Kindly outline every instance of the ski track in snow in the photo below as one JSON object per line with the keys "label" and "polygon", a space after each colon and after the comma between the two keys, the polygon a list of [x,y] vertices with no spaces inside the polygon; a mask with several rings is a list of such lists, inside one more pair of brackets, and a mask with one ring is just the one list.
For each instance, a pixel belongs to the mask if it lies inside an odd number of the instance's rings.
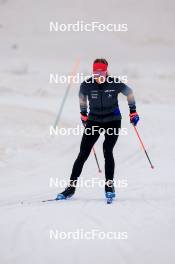
{"label": "ski track in snow", "polygon": [[[128,1],[118,3],[114,0],[110,0],[107,7],[102,9],[98,18],[102,22],[129,23],[129,34],[122,33],[118,35],[107,32],[94,34],[89,38],[90,34],[75,35],[71,32],[64,32],[64,37],[56,32],[52,35],[46,28],[49,20],[58,20],[64,22],[73,22],[82,17],[88,22],[97,17],[99,2],[83,1],[74,2],[53,0],[52,3],[45,1],[0,0],[0,30],[1,34],[0,63],[0,217],[0,264],[87,264],[91,263],[146,264],[174,264],[175,254],[174,248],[175,240],[175,183],[174,170],[175,150],[174,131],[175,126],[174,117],[175,108],[174,103],[175,94],[174,85],[175,75],[174,68],[174,35],[171,30],[174,17],[174,1],[156,1],[150,5],[147,1],[135,2]],[[127,188],[116,188],[117,198],[110,206],[106,204],[104,190],[96,185],[93,189],[79,188],[73,198],[66,201],[40,202],[43,200],[55,198],[58,192],[63,190],[59,187],[51,188],[49,185],[50,177],[68,180],[74,161],[78,154],[81,136],[49,137],[49,127],[53,124],[67,85],[49,85],[49,72],[68,74],[77,55],[82,56],[80,71],[89,74],[92,61],[99,53],[110,60],[110,72],[115,75],[128,75],[129,85],[134,88],[140,120],[138,128],[155,168],[151,170],[132,127],[129,122],[126,98],[118,97],[123,115],[122,126],[128,128],[128,137],[120,137],[114,151],[116,166],[115,178],[128,181]],[[128,240],[50,240],[49,230],[74,231],[82,228],[86,231],[94,229],[104,231],[127,232]],[[72,85],[60,122],[60,127],[70,127],[80,124],[79,116],[78,93],[79,85]],[[99,175],[92,152],[84,168],[81,177],[88,180],[94,177],[104,180],[104,161],[102,149],[103,136],[95,145],[95,147],[103,173]],[[99,52],[99,42],[103,44]],[[69,20],[65,20],[65,12]]]}
{"label": "ski track in snow", "polygon": [[[72,163],[77,154],[79,149],[80,137],[73,137],[64,142],[58,137],[38,143],[34,136],[27,146],[25,134],[19,139],[23,143],[19,151],[11,155],[7,155],[6,160],[2,168],[7,178],[1,178],[1,187],[9,186],[6,190],[6,197],[3,189],[0,195],[1,227],[1,234],[3,238],[3,253],[1,258],[4,263],[13,262],[22,263],[25,256],[30,256],[26,263],[32,262],[37,263],[33,255],[37,255],[37,261],[44,263],[49,261],[56,262],[55,254],[61,257],[64,263],[75,261],[80,264],[86,258],[85,263],[93,262],[93,257],[102,258],[104,263],[108,261],[107,252],[121,263],[147,263],[158,256],[160,247],[166,247],[165,254],[159,259],[159,263],[165,263],[165,255],[172,254],[172,245],[168,248],[166,242],[175,239],[169,237],[169,232],[173,233],[174,213],[173,207],[175,203],[175,182],[169,167],[165,177],[160,160],[169,164],[168,155],[171,150],[162,143],[161,134],[160,140],[156,139],[166,151],[166,155],[159,153],[159,143],[148,147],[157,166],[152,172],[141,149],[138,145],[137,138],[130,139],[135,135],[131,133],[129,136],[130,148],[127,153],[122,145],[127,143],[128,138],[121,138],[114,152],[116,160],[116,174],[119,179],[127,178],[129,186],[125,189],[117,188],[117,199],[110,205],[105,204],[104,189],[95,188],[87,190],[83,188],[77,190],[75,197],[66,201],[57,201],[44,203],[40,202],[45,199],[54,198],[61,189],[49,189],[49,176],[67,178],[71,170]],[[104,231],[128,232],[128,240],[106,241],[49,241],[49,229],[59,229],[63,231],[74,231],[78,228],[88,231],[95,228]],[[103,155],[101,146],[103,139],[101,138],[95,146],[100,160],[100,164],[103,170],[102,175],[98,173],[92,152],[87,162],[81,176],[87,179],[93,177],[104,178]],[[45,110],[30,111],[31,118],[36,115],[45,117],[44,124],[41,128],[37,125],[38,131],[34,129],[37,133],[42,129],[42,133],[45,134],[50,118]],[[157,112],[153,112],[152,106],[147,106],[147,111],[152,113],[153,118],[159,118]],[[72,254],[71,258],[63,249],[63,245]],[[156,129],[161,130],[162,124],[158,123]],[[144,139],[149,144],[149,133]],[[82,254],[75,253],[80,246]],[[6,116],[10,115],[12,111],[7,112]],[[11,137],[15,138],[15,134],[11,133]],[[21,164],[21,154],[24,158]],[[4,137],[4,130],[0,131]],[[154,251],[151,249],[154,243]],[[6,146],[10,147],[7,141]],[[48,252],[43,254],[43,250]],[[87,253],[92,250],[92,254]],[[10,119],[8,124],[10,128]],[[30,163],[34,165],[30,167]]]}

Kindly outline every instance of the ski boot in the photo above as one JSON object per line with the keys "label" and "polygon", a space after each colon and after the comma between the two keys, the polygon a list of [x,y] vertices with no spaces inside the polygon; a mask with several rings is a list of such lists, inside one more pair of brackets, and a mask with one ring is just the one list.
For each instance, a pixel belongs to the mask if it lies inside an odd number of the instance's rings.
{"label": "ski boot", "polygon": [[56,200],[64,200],[70,198],[74,195],[75,191],[76,188],[73,186],[68,186],[63,192],[58,194],[56,198]]}
{"label": "ski boot", "polygon": [[113,183],[114,182],[107,182],[105,185],[105,193],[107,204],[111,204],[112,203],[114,198],[115,198],[115,189]]}

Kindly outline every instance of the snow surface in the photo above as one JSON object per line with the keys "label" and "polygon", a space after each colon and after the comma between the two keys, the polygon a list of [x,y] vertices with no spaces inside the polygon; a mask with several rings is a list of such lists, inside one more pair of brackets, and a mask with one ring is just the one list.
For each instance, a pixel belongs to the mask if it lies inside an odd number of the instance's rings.
{"label": "snow surface", "polygon": [[[99,1],[68,1],[0,0],[0,114],[0,242],[0,263],[5,264],[91,263],[150,264],[173,264],[175,257],[175,180],[174,176],[175,144],[174,137],[175,121],[174,117],[175,81],[175,39],[173,30],[175,1],[130,1],[117,1],[111,0],[107,3]],[[122,126],[128,128],[129,136],[121,136],[114,150],[116,165],[116,179],[128,181],[128,188],[118,188],[116,201],[110,206],[105,204],[103,188],[96,187],[91,189],[79,188],[72,200],[49,203],[40,203],[44,199],[54,198],[62,189],[49,187],[50,178],[69,179],[73,163],[78,153],[81,136],[49,136],[49,128],[54,122],[67,85],[49,85],[49,72],[56,72],[65,74],[71,71],[72,66],[77,58],[80,58],[80,71],[90,73],[92,60],[100,55],[106,57],[110,63],[110,73],[128,75],[129,85],[134,89],[140,120],[138,128],[156,169],[151,170],[128,119],[128,110],[125,98],[120,95],[120,103],[123,116]],[[95,20],[107,23],[128,23],[129,33],[49,33],[49,20],[55,20],[67,23],[75,22],[79,19],[87,22]],[[50,240],[49,230],[74,231],[78,229],[123,232],[127,232],[128,240]],[[68,127],[79,125],[78,85],[72,85],[59,126]],[[90,155],[80,178],[89,179],[96,177],[104,180],[104,168],[102,174],[98,173],[93,155]],[[95,146],[100,163],[103,169],[102,136]]]}

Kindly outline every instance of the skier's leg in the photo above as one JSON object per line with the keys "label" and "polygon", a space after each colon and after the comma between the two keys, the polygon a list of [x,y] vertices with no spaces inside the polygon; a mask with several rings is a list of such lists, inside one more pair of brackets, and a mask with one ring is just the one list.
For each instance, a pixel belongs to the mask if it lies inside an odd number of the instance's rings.
{"label": "skier's leg", "polygon": [[105,134],[105,139],[103,145],[103,150],[105,161],[105,176],[106,180],[105,187],[105,194],[107,201],[108,204],[112,203],[112,202],[115,197],[115,190],[113,182],[114,174],[114,170],[115,164],[113,154],[113,149],[116,143],[118,138],[118,134],[121,123],[120,119],[119,121],[114,121],[109,123],[105,125],[105,128],[114,128],[117,130],[115,131],[113,130],[112,132],[110,129],[110,133],[109,135],[107,131]]}
{"label": "skier's leg", "polygon": [[[66,199],[72,197],[74,194],[75,193],[77,180],[81,173],[83,166],[89,155],[93,146],[97,140],[99,136],[98,130],[93,134],[89,133],[89,135],[88,135],[84,132],[81,143],[80,147],[80,151],[77,158],[74,163],[70,179],[70,182],[68,186],[63,192],[58,194],[56,199],[59,200]],[[95,125],[97,125],[93,123],[95,122],[88,121],[86,128],[91,128],[92,130],[92,126]]]}
{"label": "skier's leg", "polygon": [[[113,181],[114,175],[115,162],[114,160],[113,153],[113,149],[117,141],[118,137],[119,128],[121,127],[121,121],[119,120],[117,121],[109,122],[108,127],[112,128],[116,128],[116,129],[115,133],[111,133],[111,130],[110,133],[112,134],[109,134],[105,133],[105,139],[103,145],[103,150],[105,161],[105,174],[106,182],[109,181]],[[107,128],[106,126],[105,128]]]}
{"label": "skier's leg", "polygon": [[[80,147],[80,151],[77,158],[74,163],[70,179],[70,183],[75,182],[76,182],[82,171],[83,166],[85,162],[89,156],[90,153],[93,146],[99,137],[99,133],[100,132],[96,131],[92,134],[93,133],[89,133],[88,135],[84,132],[81,143]],[[96,125],[98,125],[93,122],[89,121],[86,126],[86,128],[92,129],[92,126]]]}

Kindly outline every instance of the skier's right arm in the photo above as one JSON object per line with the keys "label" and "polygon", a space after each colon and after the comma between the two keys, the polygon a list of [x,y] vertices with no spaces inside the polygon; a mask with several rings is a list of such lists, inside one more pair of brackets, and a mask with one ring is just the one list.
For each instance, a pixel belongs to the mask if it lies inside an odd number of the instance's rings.
{"label": "skier's right arm", "polygon": [[88,118],[87,113],[87,95],[85,89],[84,83],[83,82],[80,86],[79,95],[80,108],[81,120],[84,126],[86,123]]}

